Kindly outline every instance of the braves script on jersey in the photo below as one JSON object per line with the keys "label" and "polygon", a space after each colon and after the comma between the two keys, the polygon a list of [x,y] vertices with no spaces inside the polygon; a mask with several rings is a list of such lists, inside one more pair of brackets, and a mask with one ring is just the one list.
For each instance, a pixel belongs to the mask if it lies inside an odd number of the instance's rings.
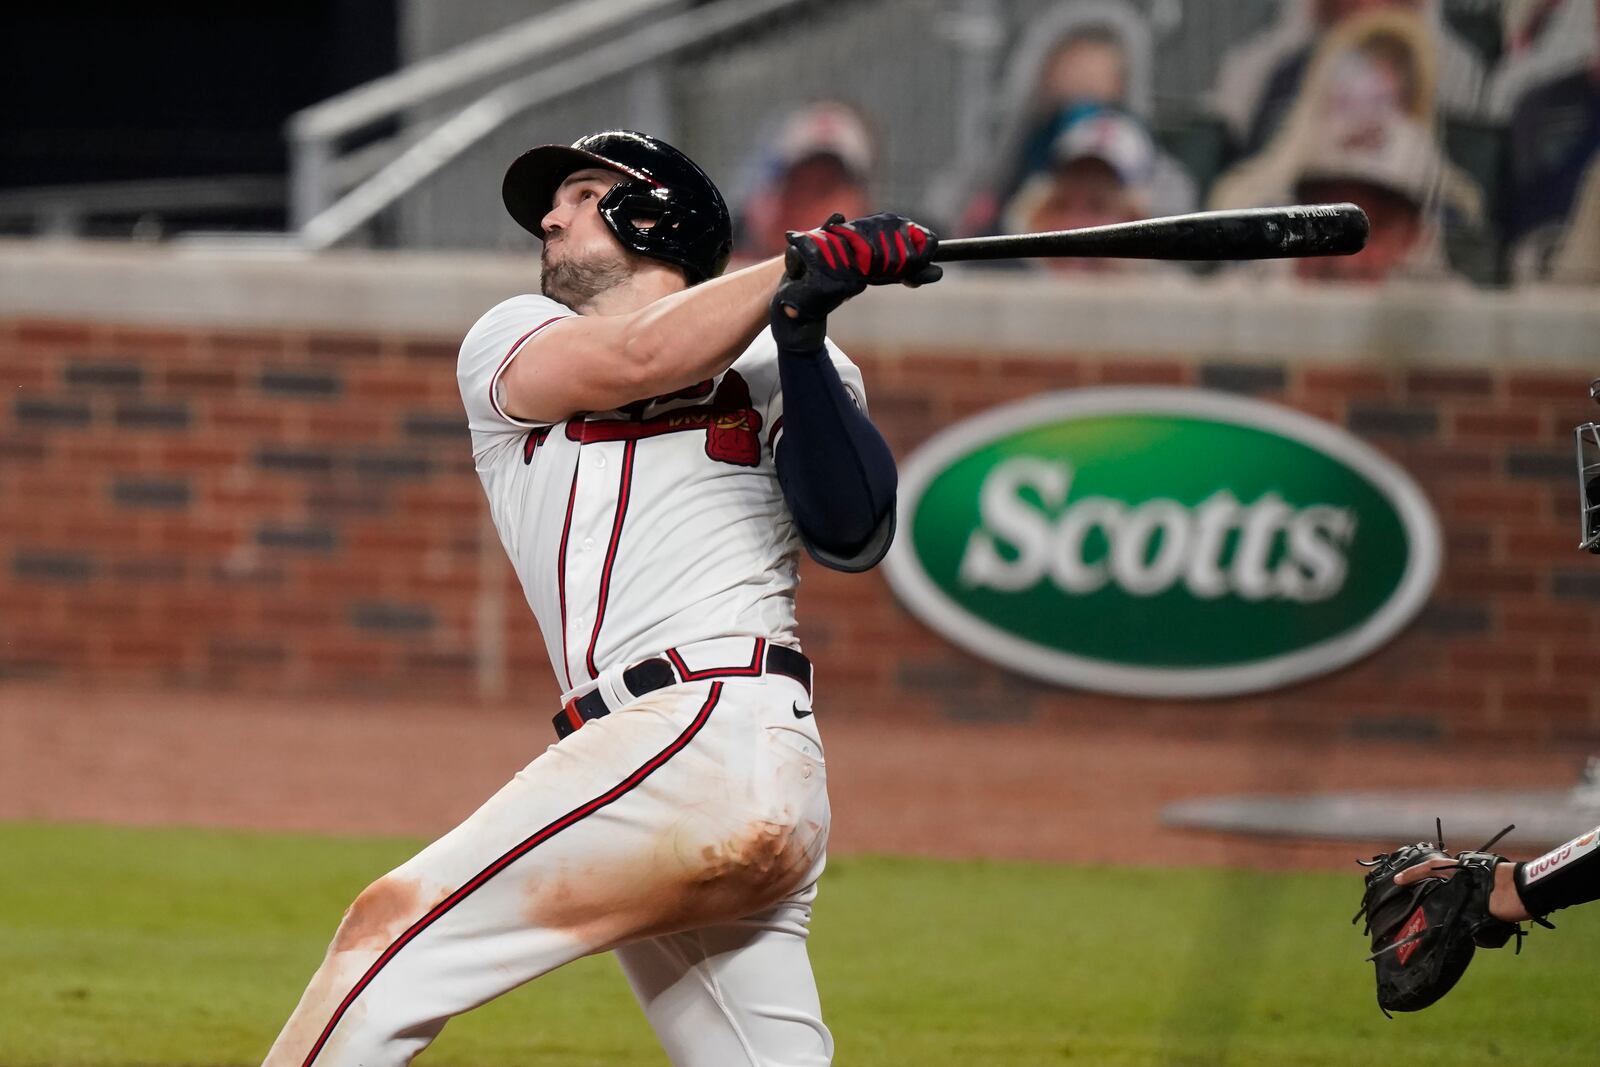
{"label": "braves script on jersey", "polygon": [[[781,433],[782,413],[775,349],[765,331],[720,378],[616,411],[575,416],[554,426],[517,420],[505,412],[498,392],[500,375],[527,338],[574,312],[540,295],[509,299],[478,320],[463,344],[459,375],[477,466],[499,534],[541,627],[559,682],[568,693],[597,678],[602,668],[712,638],[746,635],[795,646],[794,596],[799,545],[775,474],[772,449]],[[860,371],[830,344],[835,366],[859,404],[864,396]]]}

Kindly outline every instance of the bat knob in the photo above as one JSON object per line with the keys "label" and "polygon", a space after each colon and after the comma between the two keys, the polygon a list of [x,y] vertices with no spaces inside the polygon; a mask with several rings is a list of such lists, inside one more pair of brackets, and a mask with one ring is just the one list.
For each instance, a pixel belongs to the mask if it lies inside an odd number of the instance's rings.
{"label": "bat knob", "polygon": [[1370,235],[1370,221],[1364,209],[1352,203],[1344,205],[1350,209],[1351,215],[1351,227],[1353,238],[1360,247],[1364,247],[1367,240]]}

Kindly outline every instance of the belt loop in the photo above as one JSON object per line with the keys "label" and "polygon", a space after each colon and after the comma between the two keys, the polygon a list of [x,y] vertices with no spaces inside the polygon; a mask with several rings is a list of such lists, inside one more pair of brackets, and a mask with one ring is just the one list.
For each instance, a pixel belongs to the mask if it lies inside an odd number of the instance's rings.
{"label": "belt loop", "polygon": [[596,688],[609,708],[614,710],[623,707],[642,694],[633,693],[627,685],[624,677],[625,668],[620,666],[605,669],[601,674]]}

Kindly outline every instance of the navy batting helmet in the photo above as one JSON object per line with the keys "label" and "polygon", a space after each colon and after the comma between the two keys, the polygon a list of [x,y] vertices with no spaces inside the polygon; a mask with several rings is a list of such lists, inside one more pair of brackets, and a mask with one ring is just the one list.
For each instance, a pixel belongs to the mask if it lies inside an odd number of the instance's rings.
{"label": "navy batting helmet", "polygon": [[548,144],[528,150],[510,165],[503,180],[503,199],[512,217],[525,229],[543,238],[542,220],[551,208],[556,190],[567,176],[583,168],[600,167],[621,172],[625,176],[601,198],[597,208],[611,231],[625,247],[638,254],[676,264],[684,270],[691,285],[719,275],[727,265],[732,247],[732,223],[726,204],[712,180],[686,155],[657,138],[631,131],[608,131],[583,136],[570,146]]}

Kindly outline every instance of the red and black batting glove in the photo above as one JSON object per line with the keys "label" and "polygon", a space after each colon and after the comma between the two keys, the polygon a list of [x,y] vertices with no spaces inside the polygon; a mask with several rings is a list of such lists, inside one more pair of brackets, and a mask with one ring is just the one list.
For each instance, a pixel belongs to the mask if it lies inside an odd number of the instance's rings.
{"label": "red and black batting glove", "polygon": [[[902,216],[890,213],[881,213],[849,221],[837,213],[815,230],[787,233],[786,272],[774,298],[771,318],[775,336],[782,343],[788,335],[810,347],[821,347],[821,326],[829,313],[870,285],[904,284],[913,288],[942,278],[943,269],[931,262],[939,240],[930,230]],[[793,308],[792,317],[783,309]],[[815,335],[816,345],[808,344]]]}
{"label": "red and black batting glove", "polygon": [[904,284],[914,287],[940,279],[943,269],[931,263],[938,244],[937,236],[925,227],[905,217],[890,213],[880,213],[848,221],[836,213],[818,229],[787,233],[786,264],[792,277],[802,269],[805,273],[854,278],[867,285]]}

